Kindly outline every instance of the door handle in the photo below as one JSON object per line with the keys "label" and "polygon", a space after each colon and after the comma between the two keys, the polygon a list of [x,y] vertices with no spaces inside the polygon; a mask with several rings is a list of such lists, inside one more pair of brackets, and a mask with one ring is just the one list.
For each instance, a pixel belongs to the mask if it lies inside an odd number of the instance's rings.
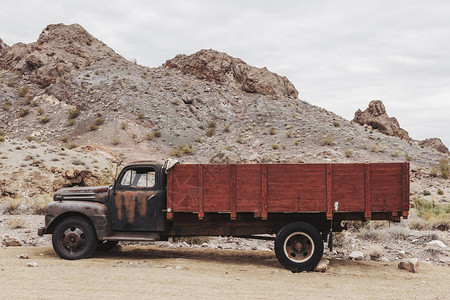
{"label": "door handle", "polygon": [[155,195],[154,193],[153,195],[152,195],[148,197],[147,196],[147,201],[149,201],[156,196]]}

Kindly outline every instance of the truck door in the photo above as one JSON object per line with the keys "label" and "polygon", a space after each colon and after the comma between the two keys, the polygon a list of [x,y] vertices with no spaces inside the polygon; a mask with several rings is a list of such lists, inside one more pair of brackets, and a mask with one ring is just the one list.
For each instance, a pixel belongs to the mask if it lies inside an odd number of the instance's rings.
{"label": "truck door", "polygon": [[162,211],[165,204],[165,194],[162,185],[163,184],[160,172],[160,168],[152,165],[140,166],[127,166],[121,173],[115,184],[113,201],[108,201],[113,222],[113,231],[155,231],[162,230],[160,224],[165,217]]}

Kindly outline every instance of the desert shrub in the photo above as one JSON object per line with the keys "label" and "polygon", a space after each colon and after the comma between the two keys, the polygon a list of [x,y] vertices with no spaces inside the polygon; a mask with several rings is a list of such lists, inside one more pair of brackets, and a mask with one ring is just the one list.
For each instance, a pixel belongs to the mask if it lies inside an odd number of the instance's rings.
{"label": "desert shrub", "polygon": [[155,130],[153,133],[153,136],[157,138],[161,137],[162,134],[161,133],[159,130]]}
{"label": "desert shrub", "polygon": [[44,215],[47,204],[53,200],[49,197],[41,197],[40,199],[36,201],[36,202],[32,207],[33,213],[37,215]]}
{"label": "desert shrub", "polygon": [[61,142],[66,143],[68,141],[68,137],[69,136],[65,135],[61,137],[60,140]]}
{"label": "desert shrub", "polygon": [[67,127],[68,125],[69,127],[74,125],[76,121],[74,120],[76,119],[69,119],[67,123]]}
{"label": "desert shrub", "polygon": [[387,233],[389,234],[390,238],[397,241],[398,240],[405,240],[408,238],[409,234],[409,228],[405,227],[398,226],[394,226],[387,229]]}
{"label": "desert shrub", "polygon": [[371,150],[371,152],[375,152],[373,153],[379,152],[379,150],[376,145],[372,145]]}
{"label": "desert shrub", "polygon": [[286,133],[286,137],[289,138],[293,137],[292,136],[292,131],[290,130],[289,129]]}
{"label": "desert shrub", "polygon": [[410,161],[413,159],[413,156],[409,154],[406,154],[405,156],[405,160]]}
{"label": "desert shrub", "polygon": [[40,115],[43,115],[45,111],[42,107],[39,107],[37,112],[39,116]]}
{"label": "desert shrub", "polygon": [[2,135],[0,135],[0,142],[4,142],[5,141],[5,137]]}
{"label": "desert shrub", "polygon": [[275,135],[276,133],[276,129],[273,127],[272,126],[269,130],[269,134],[271,135]]}
{"label": "desert shrub", "polygon": [[43,117],[39,119],[39,123],[44,124],[46,124],[50,122],[51,120],[52,119],[48,116],[44,116],[46,117]]}
{"label": "desert shrub", "polygon": [[122,130],[126,130],[128,126],[127,123],[123,122],[122,121],[121,125],[120,125]]}
{"label": "desert shrub", "polygon": [[138,113],[137,116],[138,119],[140,120],[144,119],[144,114],[140,113]]}
{"label": "desert shrub", "polygon": [[415,219],[410,219],[408,223],[408,227],[413,230],[430,230],[432,227],[432,225],[428,222],[420,218],[413,218]]}
{"label": "desert shrub", "polygon": [[340,127],[340,123],[336,121],[334,121],[333,124],[333,126],[337,128]]}
{"label": "desert shrub", "polygon": [[191,145],[188,146],[184,144],[179,144],[175,150],[174,148],[171,152],[171,155],[174,156],[180,157],[184,155],[192,155],[194,152]]}
{"label": "desert shrub", "polygon": [[373,229],[364,228],[360,230],[360,231],[357,235],[357,237],[363,240],[374,241],[379,241],[386,240],[388,235],[387,234],[385,230]]}
{"label": "desert shrub", "polygon": [[3,211],[4,214],[9,214],[13,215],[18,214],[20,213],[18,209],[20,205],[26,203],[20,198],[11,198],[7,203],[7,204]]}
{"label": "desert shrub", "polygon": [[121,142],[119,137],[117,136],[113,138],[111,142],[112,145],[119,145]]}
{"label": "desert shrub", "polygon": [[276,144],[273,144],[272,147],[272,149],[276,150],[277,149],[280,147]]}
{"label": "desert shrub", "polygon": [[216,128],[214,127],[209,128],[207,129],[205,134],[207,137],[211,137],[212,136],[216,133]]}
{"label": "desert shrub", "polygon": [[424,196],[428,196],[431,195],[431,192],[427,190],[423,190],[423,194]]}
{"label": "desert shrub", "polygon": [[399,151],[394,151],[396,152],[391,153],[391,157],[398,157],[400,155]]}
{"label": "desert shrub", "polygon": [[418,197],[413,199],[414,206],[417,212],[418,216],[428,221],[430,219],[433,217],[436,217],[440,215],[446,215],[450,214],[450,205],[448,204],[435,205],[434,201],[429,201],[425,199]]}
{"label": "desert shrub", "polygon": [[29,109],[25,108],[23,108],[19,111],[18,115],[19,119],[20,117],[24,117],[28,115],[29,113]]}
{"label": "desert shrub", "polygon": [[94,124],[90,124],[88,127],[89,132],[90,131],[94,131],[98,129],[98,126]]}
{"label": "desert shrub", "polygon": [[333,233],[333,246],[336,247],[341,247],[348,243],[347,242],[345,238],[345,234],[342,232],[335,232],[337,233]]}
{"label": "desert shrub", "polygon": [[1,107],[3,109],[1,110],[8,111],[10,109],[11,105],[11,104],[6,102],[4,103],[3,103]]}
{"label": "desert shrub", "polygon": [[26,136],[26,140],[29,142],[31,142],[32,141],[36,139],[32,136]]}
{"label": "desert shrub", "polygon": [[217,128],[217,126],[216,122],[212,121],[211,120],[208,124],[208,128]]}
{"label": "desert shrub", "polygon": [[294,143],[295,146],[298,146],[300,143],[297,139]]}
{"label": "desert shrub", "polygon": [[437,177],[438,175],[438,168],[434,166],[433,166],[430,171],[430,176],[433,177]]}
{"label": "desert shrub", "polygon": [[69,149],[73,149],[77,147],[79,147],[75,144],[73,143],[69,145],[68,148]]}
{"label": "desert shrub", "polygon": [[236,141],[237,143],[242,144],[243,144],[243,139],[241,138],[237,138]]}
{"label": "desert shrub", "polygon": [[100,125],[104,124],[104,119],[101,117],[97,117],[94,121],[93,125],[94,123],[96,126],[100,126]]}
{"label": "desert shrub", "polygon": [[176,237],[172,240],[175,242],[186,242],[187,244],[191,244],[200,245],[204,243],[209,243],[210,239],[210,237],[206,236],[191,236],[189,237]]}
{"label": "desert shrub", "polygon": [[230,128],[229,124],[226,124],[224,127],[224,132],[230,132]]}
{"label": "desert shrub", "polygon": [[18,93],[19,97],[23,98],[24,97],[28,94],[29,90],[28,86],[24,86],[18,90]]}
{"label": "desert shrub", "polygon": [[368,251],[367,251],[371,259],[374,260],[378,259],[383,256],[384,252],[384,248],[380,245],[377,244],[369,246]]}
{"label": "desert shrub", "polygon": [[154,134],[152,133],[147,133],[145,138],[147,138],[145,139],[149,141],[153,140],[154,136]]}
{"label": "desert shrub", "polygon": [[444,195],[444,191],[442,189],[438,189],[437,192],[438,195]]}
{"label": "desert shrub", "polygon": [[10,229],[14,229],[23,228],[25,224],[24,223],[23,219],[20,217],[15,217],[17,218],[13,218],[9,220],[8,219],[8,224],[10,228]]}
{"label": "desert shrub", "polygon": [[353,153],[353,150],[346,148],[345,150],[344,148],[344,153],[347,158],[351,157]]}
{"label": "desert shrub", "polygon": [[328,136],[327,136],[323,138],[320,144],[322,145],[320,146],[332,146],[333,144],[333,138]]}
{"label": "desert shrub", "polygon": [[449,178],[450,172],[449,162],[448,159],[444,158],[443,157],[440,161],[439,166],[439,170],[441,174],[442,178],[447,179]]}
{"label": "desert shrub", "polygon": [[67,115],[67,117],[69,120],[73,120],[77,118],[80,114],[80,110],[76,108],[71,110],[70,110]]}

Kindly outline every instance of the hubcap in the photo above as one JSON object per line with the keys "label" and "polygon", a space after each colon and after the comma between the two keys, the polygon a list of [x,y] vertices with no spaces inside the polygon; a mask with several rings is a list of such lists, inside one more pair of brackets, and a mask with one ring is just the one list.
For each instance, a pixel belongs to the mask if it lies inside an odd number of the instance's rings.
{"label": "hubcap", "polygon": [[86,238],[84,233],[80,228],[76,227],[68,227],[62,234],[60,240],[62,247],[72,254],[74,254],[81,251],[85,248],[86,244]]}
{"label": "hubcap", "polygon": [[296,263],[304,262],[310,259],[314,252],[314,244],[312,238],[307,234],[303,232],[294,232],[288,236],[285,240],[283,249],[287,258]]}

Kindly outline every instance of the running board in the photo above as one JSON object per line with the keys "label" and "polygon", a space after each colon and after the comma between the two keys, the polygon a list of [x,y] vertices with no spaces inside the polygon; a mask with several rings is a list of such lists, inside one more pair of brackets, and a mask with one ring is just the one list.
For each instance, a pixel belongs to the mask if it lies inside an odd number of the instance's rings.
{"label": "running board", "polygon": [[158,233],[154,233],[142,232],[144,233],[136,232],[116,232],[111,235],[112,236],[104,237],[103,240],[112,241],[156,241],[160,240],[160,234]]}

